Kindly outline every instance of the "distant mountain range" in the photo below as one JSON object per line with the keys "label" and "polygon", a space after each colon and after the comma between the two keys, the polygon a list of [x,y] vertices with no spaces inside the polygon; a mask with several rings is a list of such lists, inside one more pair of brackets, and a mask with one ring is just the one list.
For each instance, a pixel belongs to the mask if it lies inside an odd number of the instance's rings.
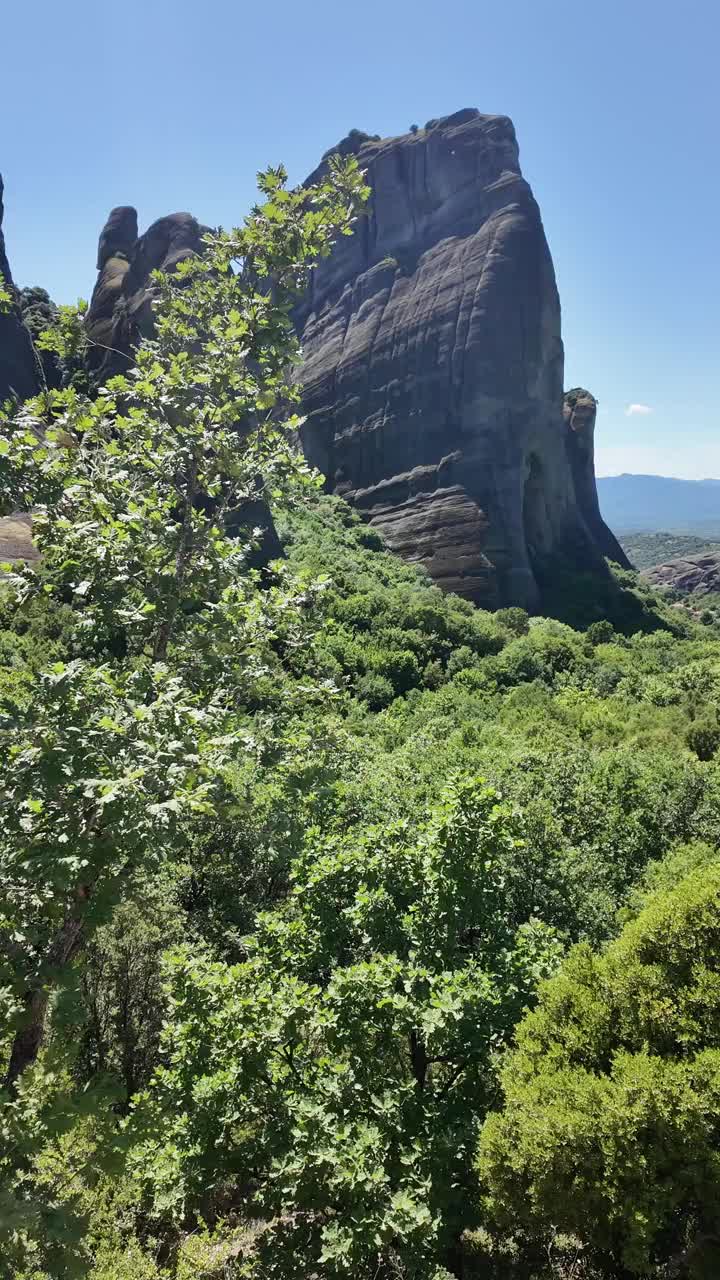
{"label": "distant mountain range", "polygon": [[616,534],[635,531],[657,531],[693,533],[712,539],[720,536],[720,479],[707,479],[695,481],[650,475],[620,474],[622,475],[598,478],[597,485],[600,507],[604,520]]}

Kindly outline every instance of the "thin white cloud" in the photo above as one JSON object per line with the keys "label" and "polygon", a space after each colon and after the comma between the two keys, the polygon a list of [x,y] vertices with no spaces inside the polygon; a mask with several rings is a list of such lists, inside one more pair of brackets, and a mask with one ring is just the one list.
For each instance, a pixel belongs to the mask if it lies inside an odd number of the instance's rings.
{"label": "thin white cloud", "polygon": [[652,407],[641,403],[632,403],[627,405],[625,412],[626,416],[645,416],[651,414],[653,411]]}

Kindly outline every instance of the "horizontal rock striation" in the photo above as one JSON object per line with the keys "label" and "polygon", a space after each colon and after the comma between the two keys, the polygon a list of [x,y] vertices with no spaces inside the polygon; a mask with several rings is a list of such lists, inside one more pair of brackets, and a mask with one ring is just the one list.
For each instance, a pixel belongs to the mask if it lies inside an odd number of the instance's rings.
{"label": "horizontal rock striation", "polygon": [[309,460],[325,474],[329,487],[355,504],[401,556],[424,564],[438,585],[486,605],[514,602],[535,610],[542,605],[542,581],[561,564],[604,573],[604,554],[625,558],[598,514],[590,429],[579,433],[579,421],[563,414],[563,353],[558,292],[538,207],[520,171],[515,133],[510,119],[467,109],[398,138],[374,139],[355,131],[337,149],[356,153],[372,189],[369,208],[352,237],[341,241],[317,269],[297,317],[304,353],[304,447]]}
{"label": "horizontal rock striation", "polygon": [[643,571],[643,576],[656,586],[668,587],[682,594],[690,594],[703,595],[720,593],[720,553],[707,552],[702,554],[679,558]]}

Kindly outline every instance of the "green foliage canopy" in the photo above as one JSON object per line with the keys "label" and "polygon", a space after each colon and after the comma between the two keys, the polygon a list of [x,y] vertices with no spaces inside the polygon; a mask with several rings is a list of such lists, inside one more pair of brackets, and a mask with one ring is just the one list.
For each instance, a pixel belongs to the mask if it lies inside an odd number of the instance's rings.
{"label": "green foliage canopy", "polygon": [[490,789],[471,781],[452,788],[419,835],[406,824],[312,847],[295,863],[287,906],[259,919],[246,962],[231,969],[184,951],[170,960],[170,1023],[161,1049],[167,1065],[159,1068],[140,1114],[149,1134],[135,1157],[161,1211],[209,1213],[220,1194],[264,1221],[252,1267],[257,1276],[289,1275],[290,1257],[302,1275],[320,1268],[327,1277],[385,1275],[438,1273],[454,1241],[472,1216],[471,1158],[477,1123],[496,1095],[494,1060],[541,975],[557,961],[557,943],[539,923],[517,927],[506,907],[502,870],[506,853],[517,841],[511,817]]}
{"label": "green foliage canopy", "polygon": [[[325,178],[313,189],[289,191],[282,168],[259,175],[263,200],[241,228],[208,236],[204,256],[182,262],[172,278],[154,277],[156,337],[141,344],[134,368],[91,400],[74,388],[51,391],[0,417],[0,510],[31,510],[39,561],[19,566],[5,565],[7,606],[15,626],[42,601],[70,609],[67,640],[70,660],[39,672],[36,681],[5,686],[0,713],[0,930],[3,956],[0,1059],[5,1058],[9,1127],[33,1100],[19,1085],[43,1046],[51,992],[66,981],[81,947],[133,877],[146,876],[184,842],[189,819],[215,809],[231,758],[255,748],[242,723],[245,701],[272,638],[286,637],[293,624],[280,616],[299,612],[294,586],[262,595],[247,562],[255,540],[242,511],[303,469],[287,438],[297,424],[292,368],[297,352],[290,310],[312,264],[339,234],[348,233],[365,190],[355,161],[331,161]],[[21,1221],[34,1233],[40,1221],[53,1236],[52,1215],[39,1211],[20,1177],[8,1238],[22,1242]],[[63,313],[52,342],[56,353],[73,356],[80,332],[79,317]],[[13,1140],[0,1168],[31,1163],[32,1142],[17,1150]]]}
{"label": "green foliage canopy", "polygon": [[685,878],[674,889],[656,894],[604,955],[596,956],[584,945],[572,952],[560,973],[541,987],[538,1008],[520,1024],[515,1050],[503,1073],[505,1109],[487,1120],[480,1145],[480,1170],[488,1186],[487,1203],[504,1225],[548,1238],[555,1228],[582,1238],[602,1258],[641,1276],[669,1263],[694,1276],[711,1275],[720,1255],[716,1230],[720,1215],[720,1166],[717,1152],[720,1133],[720,870],[717,861]]}

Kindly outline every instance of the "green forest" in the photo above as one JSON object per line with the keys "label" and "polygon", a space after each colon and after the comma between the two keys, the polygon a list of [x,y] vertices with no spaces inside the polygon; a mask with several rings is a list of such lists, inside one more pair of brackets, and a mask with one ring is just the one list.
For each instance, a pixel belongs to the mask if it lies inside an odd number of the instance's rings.
{"label": "green forest", "polygon": [[[569,574],[554,584],[551,617],[530,617],[518,607],[490,613],[434,587],[422,571],[395,558],[342,499],[326,495],[296,448],[299,397],[292,306],[315,261],[352,228],[367,191],[354,159],[333,160],[314,189],[290,190],[282,168],[261,175],[261,200],[241,228],[207,235],[206,253],[155,279],[156,336],[141,343],[134,367],[90,397],[76,371],[82,354],[82,315],[67,308],[41,342],[69,367],[65,385],[0,414],[1,512],[31,511],[38,560],[2,565],[0,607],[0,1275],[22,1280],[610,1280],[718,1276],[720,1260],[720,625],[672,605],[634,574],[609,565],[606,580]],[[266,564],[257,528],[258,503],[270,507],[284,555]]]}
{"label": "green forest", "polygon": [[697,535],[667,532],[643,533],[621,532],[619,536],[622,545],[633,565],[639,570],[647,569],[674,559],[705,554],[717,553],[720,546],[718,542]]}

